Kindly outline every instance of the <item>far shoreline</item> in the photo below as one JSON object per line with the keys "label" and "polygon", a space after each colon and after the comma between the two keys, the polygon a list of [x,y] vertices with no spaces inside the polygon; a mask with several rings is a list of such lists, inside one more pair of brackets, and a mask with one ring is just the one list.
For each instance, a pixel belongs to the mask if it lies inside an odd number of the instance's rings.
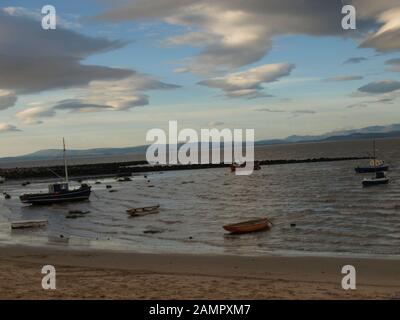
{"label": "far shoreline", "polygon": [[[99,163],[87,164],[69,165],[68,168],[71,180],[85,179],[114,176],[129,176],[135,174],[141,174],[153,172],[159,172],[185,170],[210,169],[213,168],[227,168],[231,165],[225,163],[211,164],[192,164],[184,165],[180,164],[174,165],[151,165],[146,161],[125,161],[121,162]],[[17,180],[41,178],[54,178],[56,174],[62,177],[64,170],[64,165],[48,166],[26,167],[0,168],[0,175],[8,180]],[[261,166],[310,163],[325,162],[352,161],[370,159],[371,156],[357,156],[353,157],[327,157],[300,159],[257,160]]]}

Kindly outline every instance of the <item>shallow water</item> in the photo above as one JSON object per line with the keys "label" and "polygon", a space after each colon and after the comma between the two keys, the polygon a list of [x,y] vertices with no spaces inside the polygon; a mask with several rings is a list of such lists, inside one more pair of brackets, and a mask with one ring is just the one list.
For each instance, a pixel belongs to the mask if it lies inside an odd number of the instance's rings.
{"label": "shallow water", "polygon": [[[360,162],[354,161],[267,166],[249,176],[234,176],[227,168],[169,172],[149,174],[147,179],[139,175],[130,182],[118,182],[114,179],[101,180],[101,185],[90,181],[94,191],[89,202],[39,207],[23,206],[16,196],[28,192],[46,191],[47,183],[36,181],[26,187],[22,187],[19,182],[8,182],[0,188],[11,194],[12,200],[0,200],[0,243],[24,243],[100,247],[148,252],[166,252],[221,253],[245,255],[289,254],[331,254],[340,255],[357,254],[365,256],[400,256],[400,228],[399,140],[386,140],[377,142],[379,151],[391,166],[389,185],[362,189],[361,181],[364,176],[355,174],[353,168]],[[260,159],[305,158],[325,156],[350,156],[365,155],[369,150],[370,142],[361,142],[276,146],[259,149],[256,156]],[[228,236],[221,227],[225,224],[264,216],[269,217],[275,225],[270,231],[238,236]],[[50,224],[44,229],[10,231],[9,220],[48,218]],[[130,207],[161,204],[160,212],[142,217],[130,218],[125,211]],[[90,210],[88,215],[76,219],[66,219],[67,212],[73,209]],[[110,183],[117,192],[111,193],[105,188]],[[148,230],[159,232],[150,234],[143,232]]]}

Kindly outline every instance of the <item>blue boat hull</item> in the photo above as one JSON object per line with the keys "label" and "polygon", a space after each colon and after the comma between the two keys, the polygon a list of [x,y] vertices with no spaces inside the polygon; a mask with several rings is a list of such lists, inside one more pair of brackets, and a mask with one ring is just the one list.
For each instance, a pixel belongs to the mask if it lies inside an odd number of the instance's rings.
{"label": "blue boat hull", "polygon": [[59,193],[45,193],[31,194],[27,194],[20,196],[20,202],[35,205],[46,205],[51,204],[68,202],[81,201],[88,200],[90,196],[91,192],[91,187],[87,186],[86,187],[82,187],[78,189],[68,191]]}
{"label": "blue boat hull", "polygon": [[383,165],[385,166],[369,167],[356,167],[355,170],[358,173],[371,173],[380,172],[384,172],[389,170],[389,166],[387,165]]}

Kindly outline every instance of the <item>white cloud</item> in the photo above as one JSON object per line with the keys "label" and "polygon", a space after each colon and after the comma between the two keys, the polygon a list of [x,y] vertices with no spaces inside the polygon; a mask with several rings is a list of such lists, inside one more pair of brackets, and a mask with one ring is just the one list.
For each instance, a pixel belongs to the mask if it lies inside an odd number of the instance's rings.
{"label": "white cloud", "polygon": [[4,123],[0,123],[0,133],[14,132],[19,131],[20,131],[16,126]]}
{"label": "white cloud", "polygon": [[[131,20],[143,20],[156,19],[186,28],[186,32],[167,38],[166,43],[174,45],[200,46],[203,50],[177,70],[205,74],[218,71],[230,72],[234,69],[259,61],[271,49],[273,41],[276,37],[284,35],[303,34],[315,36],[333,36],[358,38],[362,47],[371,47],[381,51],[400,50],[400,3],[396,0],[349,0],[345,1],[339,0],[322,1],[318,0],[206,0],[166,0],[160,1],[138,0],[115,8],[98,16],[97,20],[116,22]],[[341,28],[341,21],[343,17],[340,9],[346,4],[354,4],[357,10],[357,30],[346,31]]]}
{"label": "white cloud", "polygon": [[229,97],[234,98],[240,97],[251,98],[265,96],[262,85],[265,83],[269,83],[274,82],[285,76],[288,76],[295,67],[293,64],[285,63],[278,63],[276,64],[269,64],[260,66],[241,72],[232,73],[222,77],[213,78],[199,82],[199,84],[210,87],[220,89]]}
{"label": "white cloud", "polygon": [[20,119],[26,124],[38,124],[42,123],[42,118],[47,118],[52,117],[55,115],[55,111],[53,109],[45,107],[40,106],[36,106],[24,110],[17,113],[16,116]]}

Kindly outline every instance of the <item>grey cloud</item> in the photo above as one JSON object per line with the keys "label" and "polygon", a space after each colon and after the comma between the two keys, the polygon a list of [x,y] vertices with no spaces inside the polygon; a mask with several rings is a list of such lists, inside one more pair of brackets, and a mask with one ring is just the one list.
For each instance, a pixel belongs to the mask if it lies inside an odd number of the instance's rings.
{"label": "grey cloud", "polygon": [[0,110],[3,110],[8,108],[14,106],[18,98],[17,97],[13,92],[8,91],[4,91],[0,90]]}
{"label": "grey cloud", "polygon": [[131,75],[134,71],[93,65],[84,65],[80,62],[90,55],[120,48],[125,44],[123,42],[89,37],[60,27],[50,32],[44,32],[38,22],[26,16],[9,15],[0,9],[0,30],[2,30],[2,37],[0,37],[0,89],[13,90],[17,94],[33,93],[51,89],[72,87],[86,85],[91,81],[102,79],[120,79]]}
{"label": "grey cloud", "polygon": [[359,88],[358,91],[365,93],[378,94],[380,94],[392,92],[397,90],[400,89],[400,82],[395,80],[384,80],[380,81],[372,82]]}
{"label": "grey cloud", "polygon": [[278,113],[282,113],[286,112],[282,110],[278,110],[267,108],[261,108],[253,110],[259,112],[265,112]]}
{"label": "grey cloud", "polygon": [[400,58],[396,58],[385,61],[385,64],[391,66],[387,69],[390,71],[396,72],[400,72]]}
{"label": "grey cloud", "polygon": [[400,58],[393,58],[395,59],[390,59],[385,62],[385,64],[390,65],[400,65]]}
{"label": "grey cloud", "polygon": [[343,64],[355,64],[360,63],[367,60],[367,58],[363,57],[352,57],[343,62]]}
{"label": "grey cloud", "polygon": [[[345,31],[341,27],[343,1],[339,0],[322,1],[318,0],[221,0],[217,1],[207,0],[167,0],[159,1],[139,0],[113,9],[96,17],[98,21],[118,22],[122,21],[148,19],[160,19],[168,23],[186,27],[189,32],[169,38],[167,42],[171,44],[197,46],[201,45],[203,49],[187,66],[178,69],[196,73],[207,73],[230,70],[259,61],[271,48],[273,39],[281,35],[303,34],[319,36],[328,35],[344,37],[362,37],[367,31],[374,30],[379,27],[376,15],[382,11],[366,10],[362,18],[358,20],[357,30],[349,32]],[[387,0],[383,0],[379,7],[384,9]],[[363,6],[363,2],[359,2],[357,6]]]}
{"label": "grey cloud", "polygon": [[364,78],[362,76],[358,76],[354,75],[356,76],[336,76],[328,78],[325,79],[326,82],[336,82],[351,81],[360,80]]}
{"label": "grey cloud", "polygon": [[258,109],[253,110],[255,111],[262,112],[279,113],[289,113],[294,115],[307,114],[314,114],[317,112],[313,110],[295,110],[289,111],[281,110],[266,108],[260,108]]}
{"label": "grey cloud", "polygon": [[366,103],[357,103],[355,104],[349,105],[345,108],[364,108],[368,106]]}
{"label": "grey cloud", "polygon": [[317,112],[313,110],[295,110],[290,112],[293,114],[314,114]]}
{"label": "grey cloud", "polygon": [[64,100],[60,101],[54,106],[53,107],[54,110],[67,110],[73,112],[91,111],[113,109],[111,106],[88,103],[82,102],[81,100],[75,99],[67,99],[69,100]]}

